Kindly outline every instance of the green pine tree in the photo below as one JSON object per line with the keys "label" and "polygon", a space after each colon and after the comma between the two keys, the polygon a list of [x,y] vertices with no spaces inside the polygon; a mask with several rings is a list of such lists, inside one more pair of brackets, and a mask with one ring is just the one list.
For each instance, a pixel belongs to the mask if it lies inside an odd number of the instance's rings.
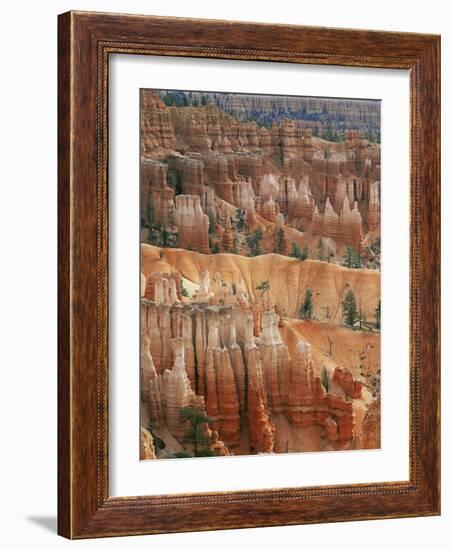
{"label": "green pine tree", "polygon": [[250,252],[250,256],[257,256],[261,254],[260,244],[263,234],[261,229],[258,229],[250,235],[246,235],[246,242],[248,246]]}
{"label": "green pine tree", "polygon": [[233,241],[233,247],[232,251],[234,254],[238,254],[238,237],[235,235],[234,234]]}
{"label": "green pine tree", "polygon": [[161,438],[156,435],[153,429],[151,422],[149,422],[147,428],[147,429],[150,433],[153,439],[154,446],[156,450],[157,451],[162,450],[166,448],[166,446],[165,442]]}
{"label": "green pine tree", "polygon": [[345,254],[343,265],[348,268],[354,268],[359,269],[361,266],[361,258],[358,250],[353,247],[354,246],[347,245],[346,250],[346,256]]}
{"label": "green pine tree", "polygon": [[285,234],[283,229],[281,226],[278,231],[277,250],[278,253],[281,254],[284,252]]}
{"label": "green pine tree", "polygon": [[180,412],[180,420],[189,422],[189,428],[184,439],[184,443],[193,446],[194,457],[203,456],[213,456],[205,453],[211,452],[210,451],[211,438],[206,433],[206,424],[210,423],[211,419],[200,410],[193,407],[183,407]]}
{"label": "green pine tree", "polygon": [[349,290],[343,302],[342,303],[343,317],[345,325],[349,326],[349,327],[353,328],[355,324],[358,319],[358,312],[357,310],[355,296],[352,290]]}
{"label": "green pine tree", "polygon": [[308,320],[312,319],[313,309],[313,303],[312,299],[313,293],[311,289],[307,288],[305,292],[305,296],[304,301],[301,307],[300,306],[299,316],[301,319]]}
{"label": "green pine tree", "polygon": [[238,208],[235,212],[234,218],[232,223],[233,223],[238,232],[245,232],[247,228],[246,223],[246,213],[244,209]]}
{"label": "green pine tree", "polygon": [[268,280],[264,280],[266,281],[263,281],[256,286],[256,290],[258,290],[262,293],[260,293],[260,297],[262,297],[264,293],[268,292],[270,289],[270,284]]}
{"label": "green pine tree", "polygon": [[182,296],[187,297],[191,296],[190,295],[189,292],[186,287],[185,287],[183,283],[183,279],[182,278],[180,282],[181,284],[181,292]]}
{"label": "green pine tree", "polygon": [[303,261],[308,258],[309,253],[308,251],[308,247],[305,245],[301,250],[299,247],[296,243],[292,241],[292,248],[290,254],[289,252],[289,256],[295,258],[299,259]]}
{"label": "green pine tree", "polygon": [[324,250],[324,245],[322,239],[320,238],[318,243],[317,258],[317,259],[321,261],[325,261]]}
{"label": "green pine tree", "polygon": [[380,329],[381,327],[381,300],[379,300],[378,304],[375,310],[375,325],[377,329]]}

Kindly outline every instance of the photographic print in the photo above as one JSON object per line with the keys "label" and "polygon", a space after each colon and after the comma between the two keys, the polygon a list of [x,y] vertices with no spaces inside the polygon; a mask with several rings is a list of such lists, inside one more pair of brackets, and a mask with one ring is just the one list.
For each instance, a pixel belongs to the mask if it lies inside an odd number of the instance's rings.
{"label": "photographic print", "polygon": [[380,269],[380,100],[244,94],[220,92],[141,89],[140,104],[140,261],[141,267],[140,456],[141,460],[366,449],[380,449]]}

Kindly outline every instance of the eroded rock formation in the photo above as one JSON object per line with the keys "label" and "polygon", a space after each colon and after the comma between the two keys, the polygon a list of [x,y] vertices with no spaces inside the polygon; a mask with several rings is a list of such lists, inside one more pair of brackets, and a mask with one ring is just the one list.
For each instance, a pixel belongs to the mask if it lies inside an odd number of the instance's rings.
{"label": "eroded rock formation", "polygon": [[[353,400],[360,399],[362,386],[349,371],[337,368],[328,375],[337,392],[325,387],[321,379],[321,366],[312,358],[310,343],[302,338],[291,352],[280,331],[280,319],[269,291],[250,304],[241,287],[236,291],[217,274],[213,279],[204,270],[197,293],[188,302],[182,303],[176,295],[154,293],[154,300],[142,298],[142,333],[141,385],[142,399],[147,405],[150,420],[158,426],[163,423],[176,440],[183,444],[187,433],[187,421],[181,420],[180,411],[188,406],[204,411],[209,418],[211,433],[218,433],[216,447],[224,453],[273,452],[275,444],[275,415],[284,414],[294,428],[316,428],[323,435],[325,448],[351,448],[354,438]],[[154,272],[149,278],[159,282],[176,280]],[[369,425],[374,421],[369,415],[366,421]]]}
{"label": "eroded rock formation", "polygon": [[324,212],[320,213],[316,206],[314,210],[310,232],[314,235],[326,235],[338,242],[344,244],[351,244],[360,250],[363,239],[361,215],[356,202],[350,210],[349,198],[344,198],[342,209],[338,216],[334,210],[328,197],[327,199]]}
{"label": "eroded rock formation", "polygon": [[[317,98],[279,98],[174,92],[167,94],[144,90],[141,103],[141,171],[140,204],[142,252],[141,259],[141,389],[142,412],[141,457],[145,459],[174,457],[365,448],[376,448],[380,446],[379,359],[375,359],[379,345],[379,328],[374,321],[380,297],[380,148],[373,135],[379,127],[379,111],[375,104],[358,100],[328,100]],[[365,322],[370,335],[344,328],[343,301],[350,290],[355,297],[360,327]],[[303,311],[310,290],[309,316]]]}
{"label": "eroded rock formation", "polygon": [[141,114],[141,132],[142,134],[141,147],[143,155],[154,154],[156,149],[174,149],[176,142],[173,125],[171,121],[170,113],[163,102],[158,98],[157,94],[152,93],[142,94]]}
{"label": "eroded rock formation", "polygon": [[153,439],[151,433],[147,430],[141,427],[140,434],[140,460],[147,460],[156,459],[156,456]]}
{"label": "eroded rock formation", "polygon": [[178,246],[190,250],[194,250],[203,253],[210,253],[208,241],[209,220],[207,215],[202,212],[200,197],[196,195],[178,195],[176,198],[176,208],[175,215],[178,232]]}
{"label": "eroded rock formation", "polygon": [[[141,212],[144,230],[144,242],[164,246],[187,248],[205,253],[232,251],[231,242],[236,241],[235,253],[247,255],[274,252],[290,254],[291,246],[278,252],[275,228],[279,212],[283,215],[284,223],[291,230],[290,241],[299,245],[311,243],[304,234],[330,239],[330,261],[342,263],[345,245],[360,249],[370,231],[369,242],[379,237],[380,201],[380,146],[365,139],[364,132],[345,129],[343,142],[330,142],[313,136],[312,130],[303,122],[286,118],[274,123],[271,128],[260,127],[254,122],[242,120],[224,111],[218,105],[223,104],[216,98],[206,105],[178,107],[165,105],[156,92],[144,91],[142,105]],[[263,232],[258,248],[254,247],[246,235],[257,230]],[[222,228],[228,219],[234,221],[224,237]],[[350,112],[349,105],[344,104],[341,109]],[[244,217],[239,211],[245,212],[245,224],[239,220]]]}

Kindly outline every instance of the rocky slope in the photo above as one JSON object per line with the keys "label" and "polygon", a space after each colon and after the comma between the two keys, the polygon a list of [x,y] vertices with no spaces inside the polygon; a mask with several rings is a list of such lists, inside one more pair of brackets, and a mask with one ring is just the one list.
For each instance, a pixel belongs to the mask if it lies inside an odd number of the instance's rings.
{"label": "rocky slope", "polygon": [[378,271],[361,269],[349,269],[330,263],[313,260],[302,261],[277,254],[265,255],[249,258],[232,254],[205,255],[181,249],[160,249],[151,245],[141,244],[141,270],[147,277],[155,272],[166,273],[176,272],[197,286],[200,282],[203,272],[207,271],[212,274],[220,273],[222,280],[236,287],[241,286],[253,303],[259,297],[260,291],[255,288],[263,281],[269,281],[271,292],[285,316],[291,318],[298,318],[298,313],[305,296],[306,289],[310,288],[313,292],[313,319],[330,323],[343,324],[341,304],[348,290],[353,291],[366,319],[372,319],[380,297],[380,277]]}

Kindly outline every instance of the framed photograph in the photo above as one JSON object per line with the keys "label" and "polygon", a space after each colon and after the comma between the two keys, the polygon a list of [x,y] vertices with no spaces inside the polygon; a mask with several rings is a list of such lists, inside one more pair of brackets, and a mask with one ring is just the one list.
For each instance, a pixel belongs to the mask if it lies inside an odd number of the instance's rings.
{"label": "framed photograph", "polygon": [[440,197],[439,131],[440,37],[429,35],[69,11],[59,17],[59,324],[59,512],[59,534],[79,538],[435,515],[440,513],[439,347]]}

